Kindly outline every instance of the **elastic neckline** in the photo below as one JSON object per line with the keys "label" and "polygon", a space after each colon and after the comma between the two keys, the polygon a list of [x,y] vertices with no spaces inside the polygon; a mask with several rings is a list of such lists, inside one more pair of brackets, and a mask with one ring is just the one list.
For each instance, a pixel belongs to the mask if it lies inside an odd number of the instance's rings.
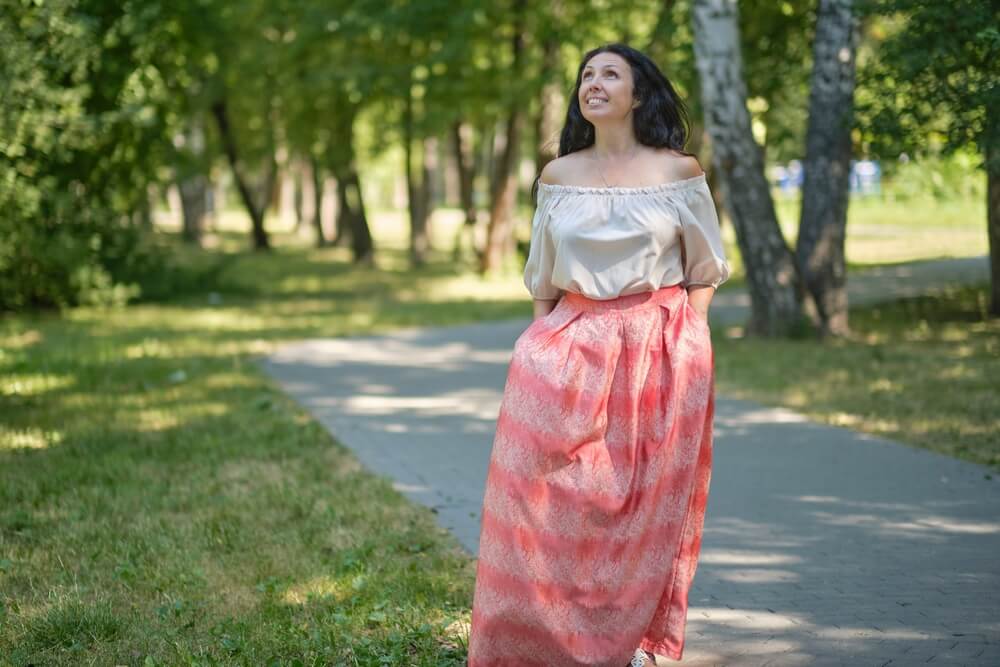
{"label": "elastic neckline", "polygon": [[545,183],[539,180],[538,185],[540,189],[555,193],[606,194],[648,194],[686,189],[694,187],[706,181],[706,175],[704,172],[693,177],[647,186],[582,186]]}

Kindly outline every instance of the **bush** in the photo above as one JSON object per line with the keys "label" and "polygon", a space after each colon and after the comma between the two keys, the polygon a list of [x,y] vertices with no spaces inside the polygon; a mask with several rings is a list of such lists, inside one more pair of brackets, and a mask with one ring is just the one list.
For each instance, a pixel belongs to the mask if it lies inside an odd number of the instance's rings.
{"label": "bush", "polygon": [[79,305],[123,306],[143,295],[144,285],[156,280],[169,267],[169,251],[157,242],[152,233],[125,222],[103,223],[88,219],[94,212],[82,207],[78,220],[0,217],[0,310],[14,311],[50,307],[64,308]]}
{"label": "bush", "polygon": [[0,63],[0,86],[4,91],[4,102],[0,107],[0,311],[85,304],[121,305],[140,296],[143,282],[163,268],[167,259],[150,234],[132,222],[131,212],[146,205],[148,184],[154,183],[168,133],[162,123],[163,113],[154,113],[161,100],[137,91],[159,91],[155,86],[137,85],[139,73],[150,71],[126,38],[138,40],[121,8],[94,13],[95,6],[73,0],[55,0],[44,3],[15,3],[0,13],[0,41],[5,47]]}

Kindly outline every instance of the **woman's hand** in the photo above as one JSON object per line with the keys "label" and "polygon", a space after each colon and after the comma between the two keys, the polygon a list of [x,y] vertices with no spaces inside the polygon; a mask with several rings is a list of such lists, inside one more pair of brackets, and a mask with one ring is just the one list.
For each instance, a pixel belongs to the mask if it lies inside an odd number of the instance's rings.
{"label": "woman's hand", "polygon": [[688,299],[691,306],[699,315],[707,321],[708,317],[709,306],[716,289],[709,285],[693,285],[688,290]]}

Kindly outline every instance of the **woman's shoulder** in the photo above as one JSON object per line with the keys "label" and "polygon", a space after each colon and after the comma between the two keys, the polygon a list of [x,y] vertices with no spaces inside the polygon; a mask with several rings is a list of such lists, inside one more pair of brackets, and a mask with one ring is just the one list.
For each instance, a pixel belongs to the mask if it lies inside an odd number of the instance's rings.
{"label": "woman's shoulder", "polygon": [[617,186],[583,184],[593,183],[595,167],[590,159],[588,148],[549,161],[542,169],[537,180],[540,191],[550,195],[559,194],[582,194],[591,196],[636,194],[643,195],[655,194],[669,199],[706,186],[704,173],[696,157],[666,148],[644,147],[631,166],[632,173],[644,175],[645,184],[625,184]]}
{"label": "woman's shoulder", "polygon": [[539,176],[541,182],[548,185],[564,185],[576,182],[580,179],[582,170],[582,151],[578,151],[551,160],[545,164]]}
{"label": "woman's shoulder", "polygon": [[695,156],[682,153],[674,149],[664,148],[659,148],[654,150],[654,161],[659,177],[659,182],[664,183],[682,181],[695,178],[705,173],[698,160]]}

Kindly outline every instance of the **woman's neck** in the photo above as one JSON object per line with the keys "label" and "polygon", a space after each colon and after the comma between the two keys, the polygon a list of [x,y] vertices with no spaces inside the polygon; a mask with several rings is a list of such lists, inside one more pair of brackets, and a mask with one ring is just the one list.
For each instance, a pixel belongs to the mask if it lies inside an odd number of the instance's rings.
{"label": "woman's neck", "polygon": [[600,159],[614,159],[633,155],[640,145],[636,139],[630,125],[623,124],[612,128],[595,128],[595,141],[593,145],[594,156]]}

